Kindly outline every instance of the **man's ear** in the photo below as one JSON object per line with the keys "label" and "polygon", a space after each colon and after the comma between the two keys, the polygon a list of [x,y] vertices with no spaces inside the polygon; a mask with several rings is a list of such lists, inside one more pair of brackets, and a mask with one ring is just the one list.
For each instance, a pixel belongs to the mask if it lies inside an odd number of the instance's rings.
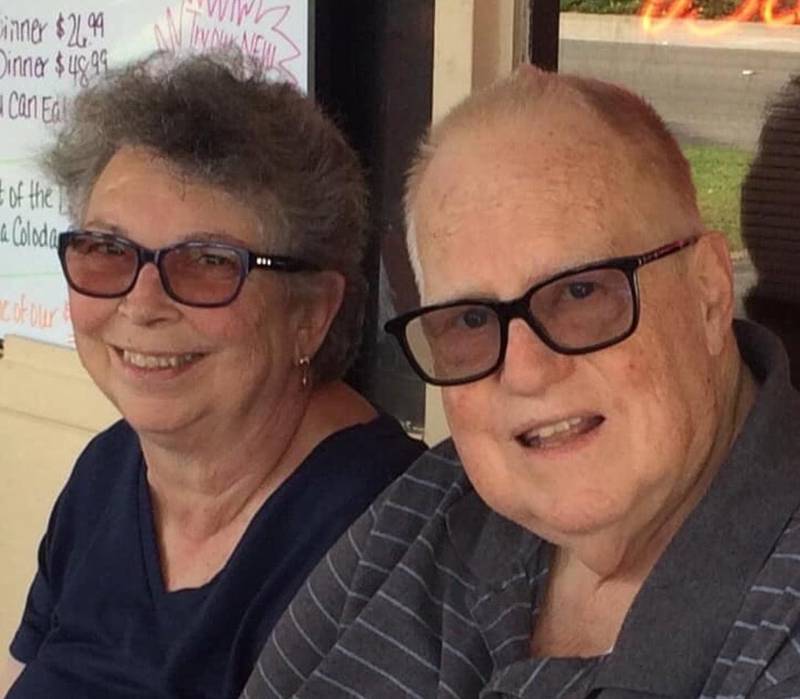
{"label": "man's ear", "polygon": [[321,346],[342,304],[346,283],[343,275],[337,271],[327,270],[315,273],[313,281],[308,285],[312,288],[296,299],[297,329],[297,340],[296,354],[298,359],[305,357],[313,357]]}
{"label": "man's ear", "polygon": [[697,286],[707,347],[713,357],[721,353],[725,343],[730,334],[734,307],[733,275],[732,264],[726,237],[721,232],[711,231],[703,234],[697,243],[693,262],[694,276]]}

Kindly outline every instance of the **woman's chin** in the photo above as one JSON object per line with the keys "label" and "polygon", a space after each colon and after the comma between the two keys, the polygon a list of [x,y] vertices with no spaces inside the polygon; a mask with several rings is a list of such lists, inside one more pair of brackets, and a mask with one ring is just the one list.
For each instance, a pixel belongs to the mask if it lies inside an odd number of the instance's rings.
{"label": "woman's chin", "polygon": [[188,431],[191,426],[197,422],[198,416],[189,412],[186,405],[180,406],[165,404],[165,401],[152,399],[135,401],[128,400],[115,403],[118,409],[123,417],[141,437],[177,435]]}

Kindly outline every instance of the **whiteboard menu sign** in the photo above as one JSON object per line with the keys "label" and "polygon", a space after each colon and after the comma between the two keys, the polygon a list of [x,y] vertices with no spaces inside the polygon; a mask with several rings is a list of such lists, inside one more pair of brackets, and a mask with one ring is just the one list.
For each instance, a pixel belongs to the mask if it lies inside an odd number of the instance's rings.
{"label": "whiteboard menu sign", "polygon": [[74,346],[66,289],[56,255],[57,234],[69,227],[63,194],[37,170],[36,157],[64,117],[71,95],[108,69],[160,49],[175,53],[198,52],[234,45],[257,62],[271,79],[292,81],[305,90],[308,84],[309,0],[60,0],[28,0],[2,3],[0,10],[0,336],[15,334],[67,346]]}

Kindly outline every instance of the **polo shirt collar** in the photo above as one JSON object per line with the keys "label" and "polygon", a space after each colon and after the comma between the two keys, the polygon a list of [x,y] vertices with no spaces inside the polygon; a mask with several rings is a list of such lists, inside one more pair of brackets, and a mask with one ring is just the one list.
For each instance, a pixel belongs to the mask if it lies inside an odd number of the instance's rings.
{"label": "polo shirt collar", "polygon": [[597,679],[596,686],[611,686],[669,696],[698,696],[752,583],[800,503],[796,457],[800,449],[797,427],[800,422],[800,396],[791,388],[786,354],[778,341],[767,329],[739,320],[734,325],[741,353],[760,385],[758,396],[725,462],[721,466],[708,492],[674,537],[639,592],[625,620],[613,654],[609,656]]}

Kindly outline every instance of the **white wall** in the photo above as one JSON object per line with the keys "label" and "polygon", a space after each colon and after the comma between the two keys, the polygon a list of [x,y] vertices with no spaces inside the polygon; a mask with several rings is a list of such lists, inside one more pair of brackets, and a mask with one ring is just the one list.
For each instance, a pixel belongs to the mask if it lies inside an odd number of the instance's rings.
{"label": "white wall", "polygon": [[91,436],[116,419],[118,414],[89,379],[79,362],[75,352],[36,341],[6,336],[4,354],[0,360],[0,644],[6,646],[18,624],[25,596],[36,567],[36,551],[54,500],[61,488],[77,455]]}

